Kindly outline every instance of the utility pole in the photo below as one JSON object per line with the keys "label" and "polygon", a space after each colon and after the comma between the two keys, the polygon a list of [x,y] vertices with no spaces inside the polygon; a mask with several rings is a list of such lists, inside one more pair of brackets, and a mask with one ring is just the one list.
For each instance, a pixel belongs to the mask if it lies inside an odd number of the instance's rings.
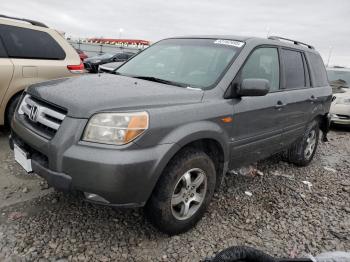
{"label": "utility pole", "polygon": [[122,34],[124,30],[125,29],[121,28],[119,30],[119,39],[121,39]]}
{"label": "utility pole", "polygon": [[270,28],[268,27],[266,28],[267,32],[266,38],[268,38],[270,35]]}
{"label": "utility pole", "polygon": [[329,64],[331,57],[333,49],[333,48],[331,45],[329,48],[329,52],[327,61],[327,65],[326,65],[328,68]]}

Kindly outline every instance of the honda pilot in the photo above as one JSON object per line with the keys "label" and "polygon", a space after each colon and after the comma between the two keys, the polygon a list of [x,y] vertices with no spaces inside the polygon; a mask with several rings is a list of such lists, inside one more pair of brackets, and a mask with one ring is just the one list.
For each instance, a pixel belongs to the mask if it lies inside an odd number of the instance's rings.
{"label": "honda pilot", "polygon": [[86,75],[79,78],[69,78],[54,80],[30,86],[23,95],[12,122],[11,144],[16,161],[28,172],[34,172],[47,180],[50,185],[60,190],[81,192],[87,201],[117,207],[144,207],[146,216],[160,230],[170,235],[185,232],[191,228],[201,219],[227,171],[268,157],[281,152],[287,160],[299,166],[307,166],[313,158],[316,151],[321,130],[325,141],[329,125],[329,112],[332,96],[323,62],[318,52],[311,46],[298,41],[273,36],[267,39],[230,36],[197,36],[172,38],[161,40],[132,58],[110,74]]}

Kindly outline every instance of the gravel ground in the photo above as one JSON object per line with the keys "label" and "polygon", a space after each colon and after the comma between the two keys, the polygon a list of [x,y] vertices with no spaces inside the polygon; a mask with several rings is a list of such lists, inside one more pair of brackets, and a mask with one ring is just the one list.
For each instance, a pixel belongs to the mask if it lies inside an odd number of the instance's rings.
{"label": "gravel ground", "polygon": [[[325,144],[320,143],[317,154],[310,166],[303,168],[299,168],[281,161],[278,156],[258,163],[258,168],[263,172],[263,176],[250,176],[228,175],[225,179],[222,190],[214,198],[208,211],[203,219],[193,230],[179,236],[169,237],[158,232],[145,220],[142,209],[126,210],[116,210],[106,207],[91,205],[75,197],[48,190],[42,180],[34,176],[29,178],[18,174],[19,170],[13,167],[12,153],[0,146],[1,160],[0,178],[11,174],[22,181],[16,192],[12,192],[10,197],[41,191],[27,200],[20,197],[13,203],[6,205],[9,184],[4,188],[1,183],[0,206],[0,261],[111,261],[199,261],[206,257],[210,257],[224,248],[234,245],[247,245],[255,247],[275,256],[284,257],[299,256],[337,250],[350,251],[350,130],[336,129],[329,134],[330,142]],[[29,192],[24,192],[23,187],[27,182]],[[4,134],[0,139],[5,140]]]}

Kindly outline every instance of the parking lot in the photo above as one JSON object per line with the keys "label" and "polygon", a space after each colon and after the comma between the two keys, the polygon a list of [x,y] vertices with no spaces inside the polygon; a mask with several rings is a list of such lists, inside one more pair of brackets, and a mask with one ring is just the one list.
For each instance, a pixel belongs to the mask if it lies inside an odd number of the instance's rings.
{"label": "parking lot", "polygon": [[[316,255],[323,251],[350,250],[350,131],[337,127],[329,133],[330,143],[320,143],[317,155],[309,167],[299,168],[281,161],[279,156],[260,162],[257,167],[263,172],[263,176],[247,176],[227,175],[222,190],[217,194],[203,220],[192,230],[184,234],[172,237],[159,233],[145,220],[142,209],[126,210],[116,210],[106,207],[91,205],[76,197],[65,195],[48,188],[41,178],[24,174],[19,166],[14,162],[12,154],[8,147],[7,131],[0,132],[0,260],[29,261],[36,259],[43,261],[83,261],[87,260],[104,261],[197,261],[211,256],[222,249],[234,245],[247,245],[255,247],[274,255],[284,257],[312,254]],[[252,194],[248,197],[246,190]]]}

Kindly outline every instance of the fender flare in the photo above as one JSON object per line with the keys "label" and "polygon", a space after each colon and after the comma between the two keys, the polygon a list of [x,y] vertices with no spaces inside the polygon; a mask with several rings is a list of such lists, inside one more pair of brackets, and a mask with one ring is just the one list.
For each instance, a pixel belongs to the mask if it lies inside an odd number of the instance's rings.
{"label": "fender flare", "polygon": [[224,154],[224,158],[225,162],[229,160],[229,136],[217,123],[210,121],[201,121],[199,122],[191,123],[184,125],[172,130],[166,137],[164,137],[160,143],[175,143],[181,148],[189,144],[198,140],[205,139],[209,139],[214,140],[219,143],[222,149]]}
{"label": "fender flare", "polygon": [[[173,130],[165,137],[161,140],[160,144],[168,144],[172,145],[162,157],[156,165],[157,167],[155,171],[155,178],[153,182],[153,191],[157,184],[159,179],[170,160],[185,146],[193,142],[203,139],[210,139],[214,140],[219,143],[222,148],[224,155],[224,163],[223,172],[226,172],[228,165],[229,153],[228,136],[222,129],[218,124],[212,122],[206,121],[202,121],[181,126]],[[224,176],[223,174],[219,177],[221,181]],[[149,199],[151,192],[148,197]]]}

